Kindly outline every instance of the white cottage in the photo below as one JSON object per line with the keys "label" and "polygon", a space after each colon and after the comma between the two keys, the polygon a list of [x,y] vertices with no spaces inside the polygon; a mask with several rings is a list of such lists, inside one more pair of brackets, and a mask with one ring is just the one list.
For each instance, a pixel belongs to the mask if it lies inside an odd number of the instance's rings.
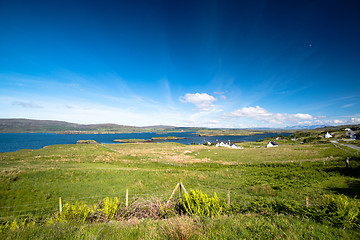
{"label": "white cottage", "polygon": [[351,139],[356,139],[356,133],[352,130],[348,128],[344,129],[347,131],[346,134],[347,137]]}
{"label": "white cottage", "polygon": [[221,142],[216,144],[216,147],[224,147],[236,149],[244,149],[241,147],[239,147],[235,144],[231,144],[229,140],[229,143],[225,143]]}
{"label": "white cottage", "polygon": [[267,148],[272,147],[278,147],[278,144],[275,142],[271,142],[271,141],[267,144]]}
{"label": "white cottage", "polygon": [[333,137],[328,131],[325,135],[324,133],[324,138],[332,138]]}

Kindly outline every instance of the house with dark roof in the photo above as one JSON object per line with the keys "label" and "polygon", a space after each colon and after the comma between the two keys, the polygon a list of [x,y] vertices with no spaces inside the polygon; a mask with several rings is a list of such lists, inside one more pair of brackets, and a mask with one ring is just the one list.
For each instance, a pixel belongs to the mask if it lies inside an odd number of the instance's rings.
{"label": "house with dark roof", "polygon": [[268,148],[271,147],[278,147],[278,144],[275,142],[270,141],[267,145],[266,147]]}
{"label": "house with dark roof", "polygon": [[344,129],[348,132],[346,132],[346,137],[352,139],[356,139],[356,133],[352,130],[349,128]]}

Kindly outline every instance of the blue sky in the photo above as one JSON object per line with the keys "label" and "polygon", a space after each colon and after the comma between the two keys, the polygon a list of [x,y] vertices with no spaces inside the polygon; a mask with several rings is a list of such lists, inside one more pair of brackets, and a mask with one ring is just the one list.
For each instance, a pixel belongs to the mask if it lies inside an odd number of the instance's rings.
{"label": "blue sky", "polygon": [[0,0],[0,118],[22,118],[58,120],[80,123],[113,123],[136,126],[163,125],[241,128],[250,127],[282,127],[298,125],[336,125],[360,122],[360,2],[356,0],[296,1],[229,1],[171,1],[149,0],[143,1],[36,1]]}

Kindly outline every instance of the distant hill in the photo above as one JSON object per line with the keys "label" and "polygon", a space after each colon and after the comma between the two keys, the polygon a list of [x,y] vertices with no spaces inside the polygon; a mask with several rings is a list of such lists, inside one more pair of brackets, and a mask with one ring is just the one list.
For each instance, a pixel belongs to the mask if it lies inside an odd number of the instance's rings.
{"label": "distant hill", "polygon": [[316,131],[332,131],[345,130],[345,128],[349,128],[353,130],[359,130],[360,128],[360,124],[355,124],[351,125],[346,125],[330,126],[325,126],[313,129]]}
{"label": "distant hill", "polygon": [[318,132],[333,131],[345,130],[345,128],[350,128],[354,130],[356,130],[360,129],[360,124],[351,124],[347,125],[342,125],[332,126],[318,125],[302,126],[298,126],[288,127],[284,129],[290,129],[302,131],[314,131]]}
{"label": "distant hill", "polygon": [[146,132],[166,129],[170,129],[170,126],[158,128],[156,126],[152,127],[138,127],[128,126],[113,124],[81,124],[71,123],[63,121],[43,120],[19,119],[0,119],[0,133],[38,133],[42,132],[51,133],[76,133],[80,132],[99,133],[127,133]]}
{"label": "distant hill", "polygon": [[325,127],[325,125],[301,125],[297,126],[289,126],[284,128],[284,129],[299,130],[304,129],[308,130],[313,129]]}
{"label": "distant hill", "polygon": [[[238,135],[246,135],[267,132],[292,132],[297,128],[271,129],[235,129],[213,128],[187,127],[177,127],[165,125],[160,125],[141,127],[128,126],[109,123],[101,124],[81,124],[71,123],[63,121],[45,120],[19,119],[0,119],[0,133],[129,133],[152,132],[160,133],[181,132],[195,132],[202,135],[229,135],[233,134]],[[319,128],[315,128],[321,126],[306,126],[309,128],[301,130],[332,131],[333,129],[337,129],[349,127],[355,128],[360,126],[360,125],[346,125],[342,126],[330,126]]]}

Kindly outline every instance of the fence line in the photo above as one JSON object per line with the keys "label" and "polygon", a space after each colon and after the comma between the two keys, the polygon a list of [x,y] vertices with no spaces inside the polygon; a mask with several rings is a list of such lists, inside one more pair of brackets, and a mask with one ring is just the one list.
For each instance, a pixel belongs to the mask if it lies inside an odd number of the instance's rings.
{"label": "fence line", "polygon": [[6,208],[21,207],[25,206],[38,205],[43,205],[56,202],[58,201],[49,201],[47,202],[37,203],[33,203],[21,205],[12,206],[4,207],[0,207],[0,209]]}
{"label": "fence line", "polygon": [[[0,219],[7,219],[17,217],[26,217],[41,212],[45,212],[49,214],[59,211],[58,201],[50,201],[45,203],[38,203],[19,205],[8,207],[0,207],[3,209],[9,209],[14,208],[14,210],[17,208],[27,206],[46,205],[44,204],[54,203],[52,206],[36,208],[27,209],[14,211],[6,211],[0,212]],[[244,194],[232,191],[231,188],[220,188],[213,186],[209,185],[197,184],[198,187],[209,189],[216,189],[224,191],[227,196],[228,200],[228,204],[230,204],[230,195],[232,199],[237,199],[241,198],[245,207],[249,201],[245,199],[252,199],[259,198],[259,196],[255,196],[247,194]],[[169,197],[172,189],[168,188],[164,193],[152,195],[148,194],[134,193],[132,195],[130,190],[131,197],[130,206],[135,204],[144,200],[151,201],[152,197],[159,198],[165,200]],[[99,201],[103,200],[105,197],[109,197],[109,195],[103,196],[93,196],[74,199],[66,199],[62,198],[62,203],[77,201],[85,199],[96,199]],[[308,200],[301,202],[293,200],[304,206],[308,204]],[[279,198],[267,196],[268,197],[260,197],[262,198],[273,200],[279,199]],[[125,190],[123,193],[111,194],[112,195],[125,195]],[[147,195],[147,198],[142,197]],[[152,188],[155,189],[160,189],[158,188]],[[189,186],[186,187],[189,188]]]}
{"label": "fence line", "polygon": [[[4,206],[0,207],[0,219],[14,217],[27,216],[26,212],[27,213],[45,211],[49,211],[49,209],[53,209],[55,211],[59,209],[58,200],[53,200],[51,201],[25,204],[10,206]],[[131,199],[133,203],[144,198],[151,199],[151,197],[155,197],[163,199],[166,199],[170,196],[172,188],[169,184],[167,184],[144,190],[136,189],[129,189],[130,200]],[[231,194],[231,199],[250,199],[259,198],[259,196],[242,193],[238,191],[234,193],[234,190],[241,190],[241,187],[232,188],[229,184],[229,187],[223,186],[216,186],[209,184],[191,183],[187,185],[187,189],[191,189],[194,185],[194,188],[202,188],[220,191],[227,196],[229,189]],[[123,196],[120,198],[125,198],[125,188],[123,191],[105,195],[75,198],[62,198],[63,203],[70,202],[82,200],[89,200],[93,199],[96,201],[100,201],[107,197]],[[16,210],[20,208],[28,207],[31,206],[41,206],[37,208],[33,208]],[[273,200],[278,198],[268,196],[264,198]],[[294,200],[302,205],[306,204],[305,200],[301,202]],[[289,161],[284,161],[287,163],[293,163],[295,162]],[[338,160],[338,158],[328,159],[331,160]],[[53,206],[43,206],[51,204]],[[322,161],[324,159],[320,159],[317,161]],[[22,214],[14,214],[16,213],[24,213]],[[317,160],[308,160],[311,161],[315,161]],[[246,203],[244,200],[244,206]],[[15,211],[11,211],[12,208]],[[277,164],[280,162],[276,162]]]}
{"label": "fence line", "polygon": [[341,147],[333,142],[333,145],[338,148],[346,152],[351,155],[357,155],[358,156],[357,152],[358,154],[358,151],[354,152],[352,152],[346,149]]}

